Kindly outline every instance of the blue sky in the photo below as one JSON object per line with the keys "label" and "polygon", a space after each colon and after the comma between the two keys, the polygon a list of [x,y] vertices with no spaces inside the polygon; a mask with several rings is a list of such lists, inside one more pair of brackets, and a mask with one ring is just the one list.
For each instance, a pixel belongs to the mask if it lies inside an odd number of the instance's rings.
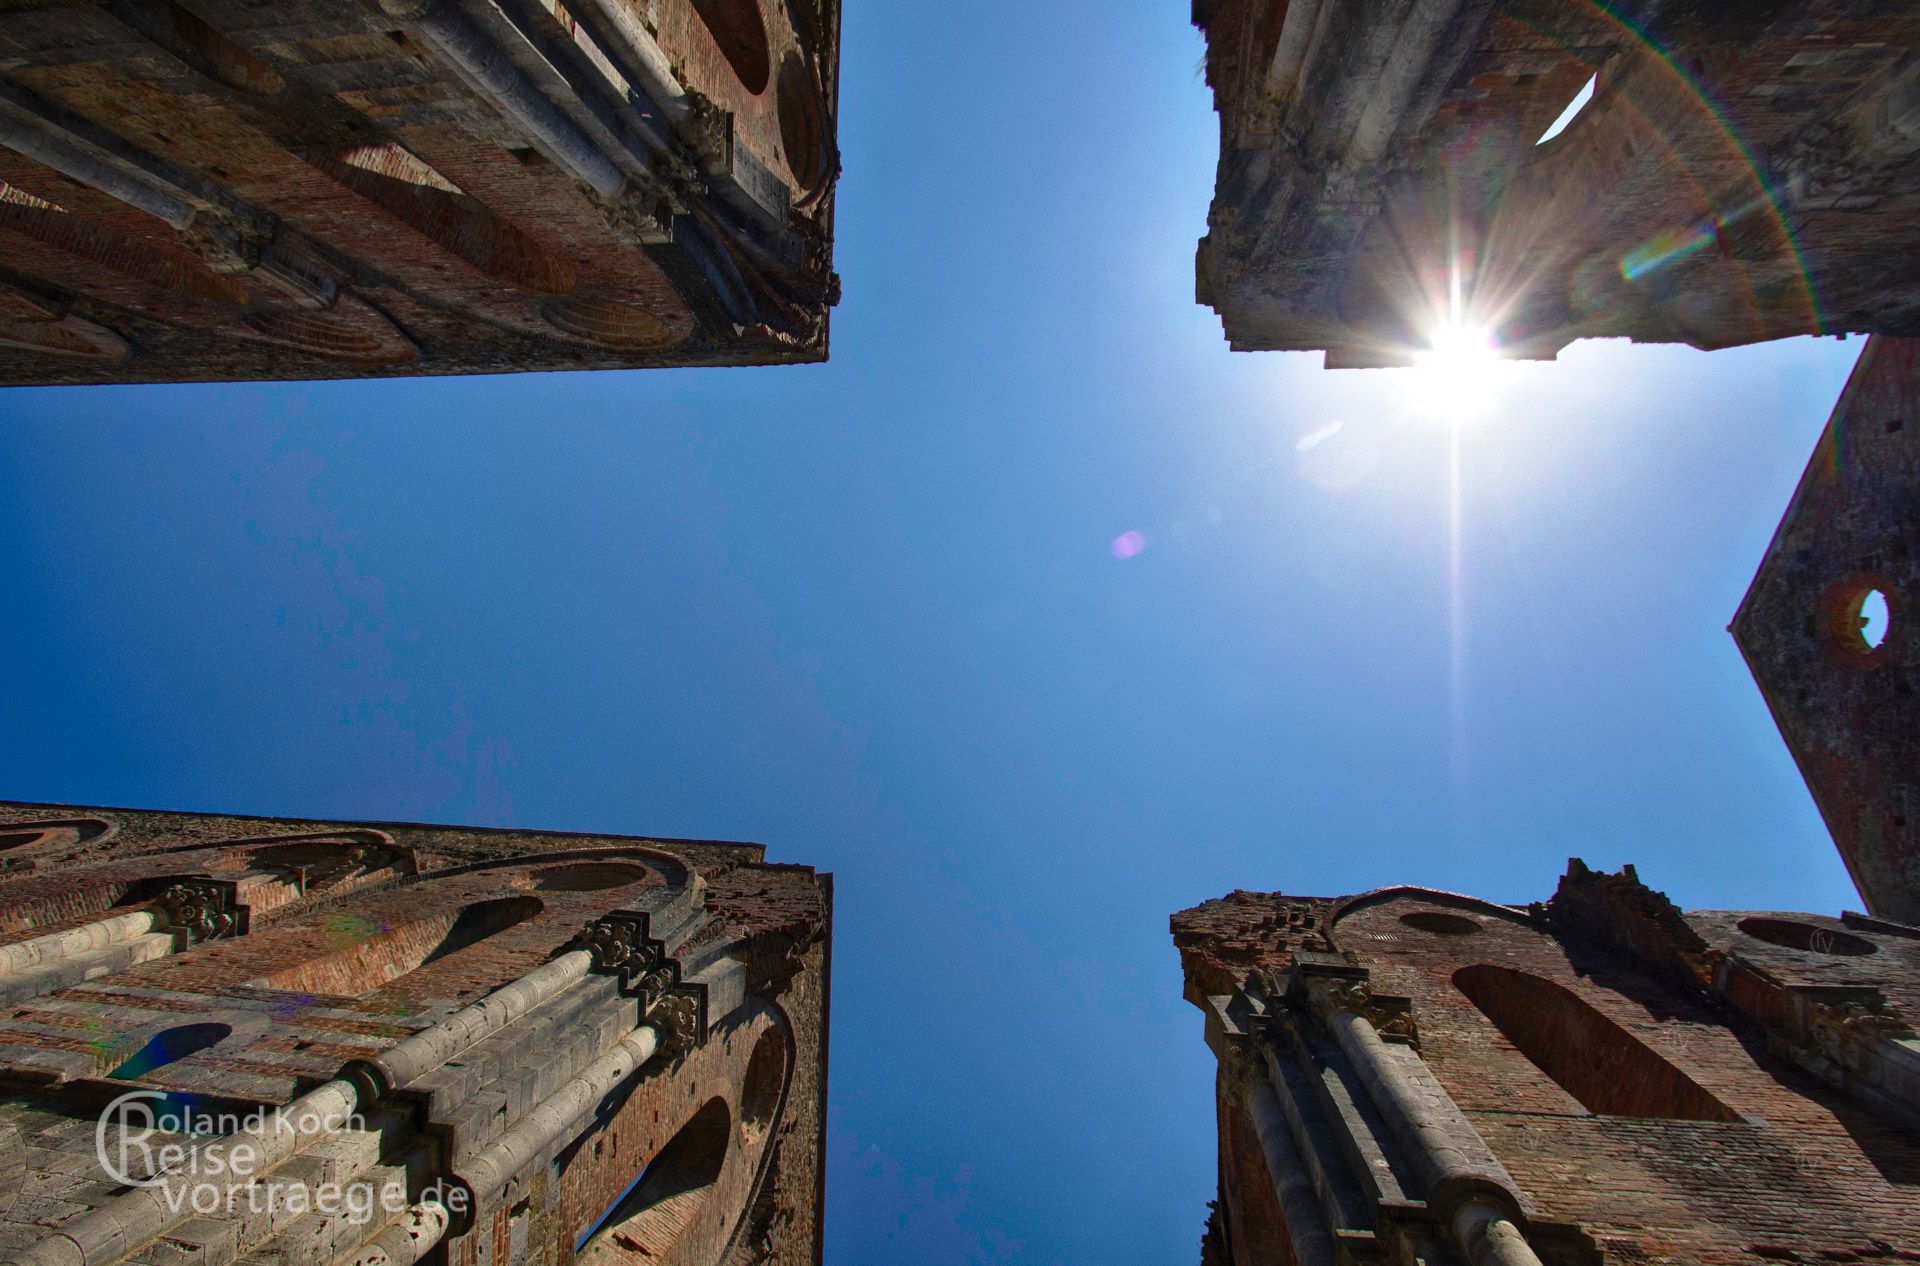
{"label": "blue sky", "polygon": [[[1155,0],[984,0],[969,6],[846,0],[839,262],[847,283],[830,366],[348,384],[12,391],[0,395],[0,699],[0,797],[750,839],[838,875],[828,1260],[836,1266],[1193,1261],[1213,1181],[1212,1068],[1167,935],[1168,913],[1238,887],[1330,895],[1413,881],[1519,902],[1548,896],[1569,855],[1640,872],[1686,906],[1834,910],[1859,903],[1725,629],[1861,343],[1809,340],[1717,354],[1598,343],[1505,376],[1493,414],[1462,434],[1458,559],[1449,529],[1449,431],[1411,417],[1405,373],[1324,373],[1313,356],[1232,356],[1191,288],[1217,144],[1186,5]],[[1111,542],[1132,531],[1146,548],[1118,560]]]}

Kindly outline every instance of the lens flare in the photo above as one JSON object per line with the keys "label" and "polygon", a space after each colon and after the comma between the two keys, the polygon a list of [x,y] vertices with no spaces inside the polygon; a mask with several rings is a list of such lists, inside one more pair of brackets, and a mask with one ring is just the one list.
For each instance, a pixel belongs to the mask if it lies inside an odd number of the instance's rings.
{"label": "lens flare", "polygon": [[1468,324],[1450,323],[1435,331],[1428,350],[1416,356],[1412,382],[1414,411],[1429,417],[1456,424],[1478,420],[1486,416],[1496,403],[1498,367],[1501,363],[1496,342],[1488,330]]}

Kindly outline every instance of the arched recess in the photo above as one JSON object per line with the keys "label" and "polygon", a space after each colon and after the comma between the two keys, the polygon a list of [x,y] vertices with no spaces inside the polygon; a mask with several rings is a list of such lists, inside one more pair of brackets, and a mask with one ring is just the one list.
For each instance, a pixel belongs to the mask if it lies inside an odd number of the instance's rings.
{"label": "arched recess", "polygon": [[579,1233],[575,1241],[576,1261],[583,1266],[639,1266],[662,1259],[680,1239],[700,1213],[718,1181],[734,1139],[733,1116],[725,1100],[716,1096],[705,1104],[653,1158],[639,1176],[613,1203]]}
{"label": "arched recess", "polygon": [[384,849],[411,858],[411,850],[397,843],[388,832],[370,827],[343,826],[343,827],[261,835],[248,835],[225,839],[204,840],[154,851],[173,854],[214,850],[259,850],[270,846],[320,844],[348,844],[362,847]]}
{"label": "arched recess", "polygon": [[756,1041],[744,1074],[739,1098],[741,1131],[744,1141],[752,1144],[763,1140],[778,1122],[785,1099],[791,1068],[788,1033],[784,1025],[775,1024],[765,1029]]}
{"label": "arched recess", "polygon": [[133,352],[128,343],[115,332],[79,316],[70,313],[62,317],[43,320],[22,320],[0,315],[0,348],[79,359],[116,363],[128,359]]}
{"label": "arched recess", "polygon": [[1457,937],[1466,937],[1480,934],[1483,929],[1479,922],[1463,915],[1431,910],[1415,910],[1401,915],[1399,921],[1407,927],[1436,936]]}
{"label": "arched recess", "polygon": [[1494,964],[1461,968],[1452,978],[1457,988],[1482,1012],[1519,1052],[1589,1111],[1604,1115],[1733,1123],[1741,1118],[1706,1089],[1611,1018],[1561,984]]}
{"label": "arched recess", "polygon": [[1371,908],[1410,899],[1419,903],[1410,910],[1416,912],[1422,907],[1438,907],[1455,910],[1488,926],[1484,921],[1486,917],[1528,928],[1533,927],[1526,914],[1518,910],[1469,895],[1416,886],[1401,885],[1378,889],[1355,895],[1336,904],[1324,920],[1329,942],[1336,951],[1341,947],[1336,935],[1342,922],[1350,916]]}
{"label": "arched recess", "polygon": [[[769,1005],[760,1010],[768,1023],[755,1039],[735,1096],[740,1163],[753,1168],[746,1195],[739,1202],[721,1257],[731,1256],[735,1249],[765,1229],[765,1223],[755,1218],[765,1207],[761,1196],[773,1177],[779,1151],[773,1141],[781,1127],[793,1090],[797,1044],[791,1020],[780,1007]],[[750,1032],[752,1021],[743,1026]]]}
{"label": "arched recess", "polygon": [[641,863],[624,861],[588,861],[575,864],[551,866],[532,871],[526,881],[536,892],[595,892],[608,891],[645,882],[650,876],[650,871]]}
{"label": "arched recess", "polygon": [[758,0],[692,0],[694,10],[748,93],[759,95],[767,89],[771,78],[771,52],[766,24]]}
{"label": "arched recess", "polygon": [[[0,907],[0,936],[26,933],[147,902],[178,881],[210,877],[240,880],[239,900],[257,916],[321,894],[332,896],[418,871],[412,852],[377,830],[352,830],[195,843],[77,866],[54,874],[45,867],[10,880]],[[34,861],[21,853],[63,858],[67,849],[108,839],[115,827],[99,818],[0,825],[0,832],[51,831],[44,841],[27,841],[0,853],[0,867],[33,869]]]}
{"label": "arched recess", "polygon": [[[399,845],[381,831],[358,832],[272,838],[249,842],[240,860],[247,870],[269,872],[282,878],[282,903],[324,894],[338,896],[386,880],[395,880],[418,873],[418,863],[411,850]],[[252,902],[257,908],[265,904],[268,896],[256,893]]]}
{"label": "arched recess", "polygon": [[108,838],[115,829],[111,823],[99,818],[71,818],[0,824],[0,853],[14,853],[19,850],[58,847],[74,848]]}
{"label": "arched recess", "polygon": [[[644,866],[649,872],[647,882],[673,887],[685,887],[696,882],[696,874],[684,859],[659,847],[636,843],[624,845],[551,851],[464,864],[434,871],[433,878],[442,879],[482,872],[508,869],[527,870],[533,877],[542,874],[536,867],[559,865],[567,867],[593,862],[633,863]],[[658,844],[670,844],[674,841],[659,841]]]}
{"label": "arched recess", "polygon": [[[167,248],[88,215],[69,212],[65,207],[15,186],[0,182],[0,231],[108,269],[163,292],[238,306],[247,304],[251,294],[242,283],[214,272],[204,261],[180,248]],[[22,261],[38,257],[24,249],[18,256]]]}
{"label": "arched recess", "polygon": [[246,312],[229,330],[236,335],[249,340],[277,345],[325,359],[370,365],[401,364],[418,359],[420,349],[383,313],[362,300],[341,294],[328,312],[262,308]]}
{"label": "arched recess", "polygon": [[537,897],[522,895],[474,902],[454,911],[393,926],[383,926],[356,915],[342,915],[328,922],[328,937],[351,942],[341,949],[294,965],[250,982],[256,986],[293,992],[339,996],[362,996],[430,964],[439,961],[537,916],[545,906]]}
{"label": "arched recess", "polygon": [[809,60],[792,51],[783,60],[777,80],[776,102],[783,155],[797,187],[795,206],[809,208],[831,184],[837,162],[825,97]]}
{"label": "arched recess", "polygon": [[577,275],[572,264],[462,189],[406,148],[390,142],[309,153],[306,162],[484,273],[521,288],[541,293],[564,293],[574,287]]}
{"label": "arched recess", "polygon": [[[777,1003],[749,999],[718,1020],[712,1036],[687,1070],[699,1088],[696,1098],[676,1101],[672,1116],[639,1096],[616,1103],[555,1155],[567,1207],[600,1212],[573,1225],[575,1255],[586,1254],[596,1266],[677,1266],[693,1260],[730,1260],[761,1240],[774,1210],[767,1193],[777,1179],[782,1151],[777,1142],[804,1069],[791,1020]],[[683,1156],[690,1140],[678,1126],[691,1103],[707,1101],[703,1110],[713,1119],[724,1104],[732,1138],[726,1147],[705,1149],[712,1179],[666,1190],[661,1185],[682,1165],[656,1163],[678,1140]],[[665,1209],[648,1213],[658,1196],[669,1198]],[[660,1142],[669,1130],[675,1139]]]}
{"label": "arched recess", "polygon": [[1871,955],[1879,951],[1876,943],[1863,937],[1799,920],[1756,916],[1740,920],[1737,926],[1745,935],[1780,947],[1829,956],[1854,957]]}
{"label": "arched recess", "polygon": [[566,334],[602,346],[637,352],[664,350],[677,344],[683,337],[658,316],[642,307],[603,296],[583,294],[562,296],[543,305],[541,312],[548,324]]}

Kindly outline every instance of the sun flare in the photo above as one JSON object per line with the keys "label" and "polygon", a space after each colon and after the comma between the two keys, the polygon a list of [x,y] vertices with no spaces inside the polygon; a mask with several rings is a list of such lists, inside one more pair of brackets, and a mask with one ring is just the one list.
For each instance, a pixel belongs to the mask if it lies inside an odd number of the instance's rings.
{"label": "sun flare", "polygon": [[1436,331],[1427,350],[1416,356],[1413,380],[1413,405],[1417,412],[1434,419],[1457,424],[1479,420],[1491,412],[1496,401],[1498,368],[1503,362],[1492,334],[1486,329],[1465,324],[1449,324]]}

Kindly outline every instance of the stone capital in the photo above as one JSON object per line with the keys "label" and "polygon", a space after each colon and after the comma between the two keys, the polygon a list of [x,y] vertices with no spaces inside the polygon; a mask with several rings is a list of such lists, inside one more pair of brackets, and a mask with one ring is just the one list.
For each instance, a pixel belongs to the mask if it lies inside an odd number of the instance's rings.
{"label": "stone capital", "polygon": [[1289,979],[1289,993],[1323,1022],[1339,1012],[1350,1011],[1367,1020],[1383,1039],[1419,1048],[1419,1036],[1410,997],[1378,993],[1373,989],[1369,971],[1342,964],[1297,962]]}
{"label": "stone capital", "polygon": [[190,945],[246,934],[249,910],[238,902],[236,886],[232,882],[210,879],[190,879],[175,883],[156,898],[156,907],[161,921],[155,929],[173,933]]}
{"label": "stone capital", "polygon": [[662,1029],[662,1050],[676,1056],[704,1041],[707,1025],[704,987],[682,982],[680,963],[649,935],[649,916],[639,911],[613,911],[594,921],[577,937],[571,948],[586,950],[592,958],[594,973],[618,977],[621,992],[638,1000],[644,1021]]}

